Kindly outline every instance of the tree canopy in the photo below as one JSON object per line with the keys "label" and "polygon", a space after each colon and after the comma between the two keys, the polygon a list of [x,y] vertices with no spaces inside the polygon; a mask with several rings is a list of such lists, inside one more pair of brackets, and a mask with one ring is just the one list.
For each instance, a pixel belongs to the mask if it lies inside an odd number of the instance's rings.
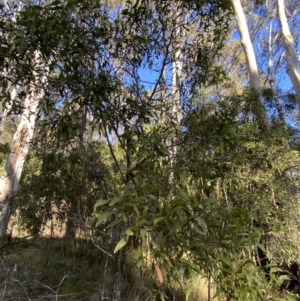
{"label": "tree canopy", "polygon": [[[287,58],[294,45],[286,46],[284,34],[272,9],[277,3],[244,4],[239,1],[107,1],[67,0],[15,2],[9,0],[0,2],[0,99],[2,107],[0,157],[3,175],[0,180],[0,235],[4,241],[9,229],[15,229],[14,220],[18,221],[20,236],[40,237],[47,234],[73,240],[86,239],[101,255],[101,299],[122,300],[124,277],[132,262],[142,277],[150,272],[151,285],[147,285],[147,295],[139,298],[158,300],[198,300],[195,291],[198,277],[207,281],[208,299],[216,298],[230,300],[297,300],[300,294],[299,243],[299,170],[300,166],[297,92],[282,84],[284,51]],[[290,0],[289,6],[296,9],[290,17],[290,27],[298,46],[299,5]],[[107,296],[104,287],[109,269],[115,280],[109,284],[112,296]],[[31,283],[28,279],[21,284],[28,299],[35,300],[25,288]],[[67,277],[63,277],[58,287],[51,289],[57,298],[59,289]]]}

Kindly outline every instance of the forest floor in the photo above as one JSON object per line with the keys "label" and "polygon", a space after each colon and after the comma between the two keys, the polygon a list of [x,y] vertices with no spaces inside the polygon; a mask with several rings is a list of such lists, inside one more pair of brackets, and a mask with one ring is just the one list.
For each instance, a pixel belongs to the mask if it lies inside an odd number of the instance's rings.
{"label": "forest floor", "polygon": [[[157,281],[150,277],[150,271],[139,271],[129,259],[125,264],[126,271],[122,273],[122,281],[116,282],[115,265],[111,260],[107,260],[105,256],[86,240],[68,240],[61,238],[47,238],[39,237],[28,239],[16,237],[0,244],[0,300],[7,301],[72,301],[108,301],[113,300],[116,283],[121,292],[121,301],[142,301],[151,300],[151,293],[159,289]],[[192,301],[207,301],[207,284],[200,280],[197,292],[193,293]],[[181,289],[175,292],[177,301],[185,300],[185,296]],[[174,299],[166,297],[166,301]]]}

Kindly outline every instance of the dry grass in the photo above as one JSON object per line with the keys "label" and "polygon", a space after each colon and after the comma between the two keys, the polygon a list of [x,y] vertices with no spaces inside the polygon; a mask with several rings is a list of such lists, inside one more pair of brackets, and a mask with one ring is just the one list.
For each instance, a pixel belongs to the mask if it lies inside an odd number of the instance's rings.
{"label": "dry grass", "polygon": [[210,286],[208,283],[208,280],[199,275],[197,280],[197,284],[195,286],[194,284],[194,289],[192,293],[191,300],[194,301],[203,301],[216,300],[212,298],[214,297],[215,291],[212,284],[210,282]]}
{"label": "dry grass", "polygon": [[70,300],[78,301],[89,300],[90,295],[97,292],[99,285],[99,269],[101,266],[102,257],[95,253],[89,248],[83,244],[75,248],[72,242],[59,239],[49,240],[41,238],[33,240],[19,239],[15,238],[10,245],[6,246],[1,255],[0,278],[0,299],[4,301],[13,300],[30,300],[34,301],[49,300]]}
{"label": "dry grass", "polygon": [[[116,289],[120,290],[122,301],[142,301],[151,300],[151,296],[162,292],[166,297],[166,301],[171,300],[182,301],[186,300],[184,289],[188,287],[188,283],[184,284],[175,291],[170,289],[159,283],[149,267],[142,270],[137,268],[128,255],[120,277],[116,272],[115,263],[104,256],[86,240],[77,240],[76,246],[73,241],[60,238],[50,239],[40,237],[35,239],[14,238],[5,248],[0,249],[0,301],[19,301],[23,300],[40,301],[88,301],[113,300]],[[208,281],[199,276],[190,298],[191,301],[208,301]]]}

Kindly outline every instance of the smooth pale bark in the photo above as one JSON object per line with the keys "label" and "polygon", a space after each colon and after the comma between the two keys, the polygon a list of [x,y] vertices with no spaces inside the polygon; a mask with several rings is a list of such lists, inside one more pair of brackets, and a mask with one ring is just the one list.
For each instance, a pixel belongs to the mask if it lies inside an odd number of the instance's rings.
{"label": "smooth pale bark", "polygon": [[[182,118],[181,92],[182,83],[183,79],[183,50],[185,38],[185,34],[183,26],[184,24],[186,15],[183,10],[179,5],[175,5],[173,15],[176,21],[176,27],[174,31],[172,46],[172,97],[170,107],[172,121],[177,125],[175,126],[179,128]],[[173,136],[170,140],[170,144],[173,146],[170,149],[171,165],[175,164],[174,163],[174,159],[178,151],[178,147],[176,145],[176,140]],[[173,178],[173,173],[170,177]]]}
{"label": "smooth pale bark", "polygon": [[[20,122],[12,140],[11,149],[6,162],[5,169],[0,179],[0,237],[4,237],[11,214],[12,206],[13,206],[25,160],[28,153],[30,142],[33,137],[35,121],[37,114],[38,106],[39,102],[44,95],[43,85],[47,79],[44,75],[40,79],[40,74],[33,72],[33,78],[29,87],[28,92],[22,104],[23,106],[23,110]],[[41,59],[39,51],[35,51],[32,64],[34,69],[41,65]]]}
{"label": "smooth pale bark", "polygon": [[182,54],[183,45],[182,40],[184,40],[182,27],[184,20],[184,14],[180,8],[176,7],[174,12],[176,20],[178,20],[177,27],[174,32],[175,32],[173,48],[172,69],[172,104],[171,106],[172,116],[177,124],[180,124],[182,118],[181,105],[181,100],[180,93],[182,80],[183,66],[182,59],[183,61],[183,52]]}
{"label": "smooth pale bark", "polygon": [[288,23],[285,12],[284,0],[277,0],[278,10],[279,21],[280,21],[282,37],[284,45],[286,57],[287,65],[287,72],[289,76],[296,94],[299,105],[300,107],[300,75],[295,47],[294,46],[294,40],[289,28]]}
{"label": "smooth pale bark", "polygon": [[269,86],[272,91],[273,89],[275,103],[279,118],[279,119],[282,124],[286,125],[283,109],[281,105],[280,100],[275,90],[275,78],[273,72],[273,64],[272,45],[272,20],[270,20],[269,27],[268,47],[268,60],[267,81]]}
{"label": "smooth pale bark", "polygon": [[240,0],[231,0],[231,1],[237,22],[241,38],[241,41],[245,55],[250,87],[257,95],[259,101],[261,105],[261,107],[255,114],[258,121],[263,121],[264,125],[268,125],[268,119],[265,111],[263,98],[261,97],[260,80],[256,59],[252,42],[250,36],[246,18],[241,4]]}
{"label": "smooth pale bark", "polygon": [[231,0],[233,7],[238,26],[241,38],[241,42],[244,50],[248,72],[249,79],[249,83],[250,87],[258,92],[260,91],[260,82],[258,69],[254,51],[249,32],[247,22],[240,0]]}

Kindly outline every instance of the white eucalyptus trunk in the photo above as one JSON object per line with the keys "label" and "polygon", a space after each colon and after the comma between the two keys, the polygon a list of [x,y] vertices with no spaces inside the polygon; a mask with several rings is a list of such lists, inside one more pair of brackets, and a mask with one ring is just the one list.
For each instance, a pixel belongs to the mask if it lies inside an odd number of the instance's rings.
{"label": "white eucalyptus trunk", "polygon": [[260,78],[258,70],[257,63],[252,42],[250,36],[246,18],[240,0],[231,0],[238,26],[238,29],[240,33],[242,46],[245,54],[248,73],[249,83],[250,88],[256,93],[261,106],[260,110],[258,110],[255,114],[256,119],[261,122],[262,121],[264,125],[268,126],[268,120],[266,112],[264,106],[264,101],[262,97],[260,86]]}
{"label": "white eucalyptus trunk", "polygon": [[231,0],[233,7],[238,26],[238,30],[239,30],[241,38],[241,42],[245,53],[247,67],[250,87],[259,93],[260,91],[260,82],[258,69],[254,51],[249,32],[246,18],[241,4],[240,0]]}
{"label": "white eucalyptus trunk", "polygon": [[295,47],[294,44],[294,40],[289,28],[288,23],[285,12],[284,0],[277,0],[278,10],[278,14],[281,28],[281,32],[284,45],[287,64],[287,72],[289,76],[296,94],[299,105],[300,107],[300,75]]}
{"label": "white eucalyptus trunk", "polygon": [[274,96],[275,103],[279,118],[280,122],[285,125],[286,124],[283,109],[281,105],[280,100],[276,92],[275,91],[275,77],[273,71],[274,68],[272,51],[272,21],[271,19],[269,24],[268,51],[268,61],[267,78],[267,82],[269,86],[273,91],[275,93]]}
{"label": "white eucalyptus trunk", "polygon": [[[172,91],[172,95],[170,107],[170,113],[172,120],[175,124],[175,128],[179,128],[181,123],[182,117],[181,91],[183,79],[183,57],[184,55],[183,50],[185,38],[185,34],[183,26],[185,21],[186,15],[182,8],[179,7],[179,5],[175,5],[173,13],[174,18],[176,21],[176,27],[174,30],[174,34],[172,44],[172,85],[171,89]],[[174,165],[174,159],[178,151],[178,147],[176,145],[176,140],[173,136],[169,142],[172,146],[170,149],[171,160],[171,164]],[[174,176],[172,174],[171,178]]]}
{"label": "white eucalyptus trunk", "polygon": [[184,40],[182,27],[184,20],[184,14],[181,9],[175,6],[175,10],[174,14],[177,21],[177,27],[175,30],[175,34],[173,47],[172,70],[172,101],[171,108],[172,116],[176,124],[180,124],[182,118],[181,105],[181,98],[180,94],[183,72],[183,55],[182,51],[183,45],[182,41]]}
{"label": "white eucalyptus trunk", "polygon": [[[46,77],[40,75],[37,71],[33,71],[33,78],[27,92],[27,94],[22,104],[23,106],[23,110],[20,122],[12,140],[10,152],[7,159],[4,171],[0,179],[0,237],[4,236],[7,229],[7,226],[10,219],[12,208],[16,195],[25,160],[28,153],[30,142],[33,137],[35,122],[37,114],[39,102],[44,95],[44,91],[43,86],[46,81]],[[41,57],[39,52],[35,51],[32,63],[34,69],[41,69]]]}

